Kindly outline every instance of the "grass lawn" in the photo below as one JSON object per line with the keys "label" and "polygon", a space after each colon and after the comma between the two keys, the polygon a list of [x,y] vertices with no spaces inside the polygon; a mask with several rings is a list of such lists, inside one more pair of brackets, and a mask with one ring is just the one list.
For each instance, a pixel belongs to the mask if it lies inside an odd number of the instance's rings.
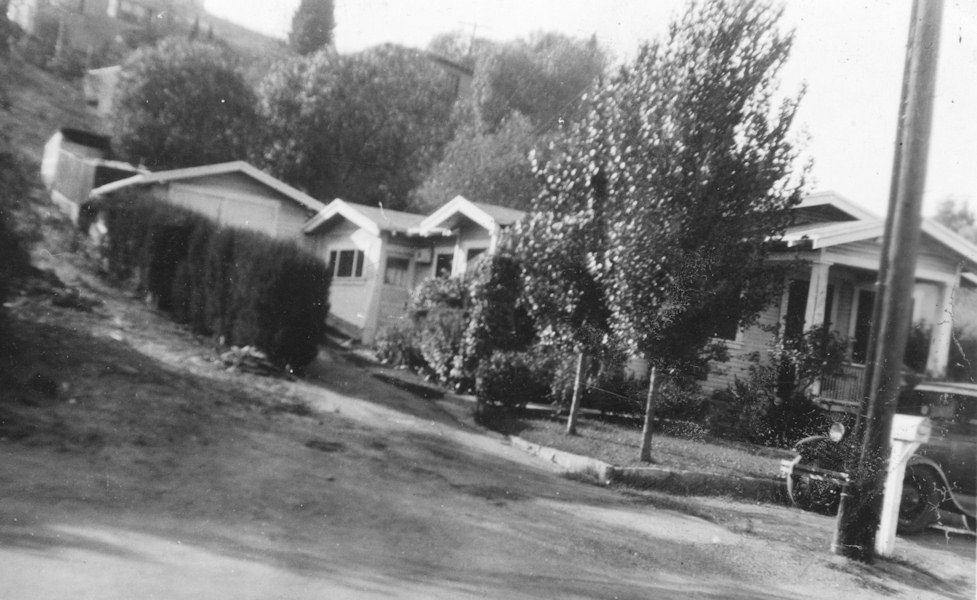
{"label": "grass lawn", "polygon": [[693,436],[655,431],[652,442],[652,465],[638,461],[640,448],[641,430],[637,421],[632,424],[584,417],[578,424],[577,435],[569,436],[565,434],[565,418],[551,418],[533,415],[521,418],[512,424],[512,432],[529,441],[573,453],[593,457],[618,466],[658,466],[675,469],[753,477],[777,477],[781,459],[794,456],[790,451],[735,442],[698,435]]}

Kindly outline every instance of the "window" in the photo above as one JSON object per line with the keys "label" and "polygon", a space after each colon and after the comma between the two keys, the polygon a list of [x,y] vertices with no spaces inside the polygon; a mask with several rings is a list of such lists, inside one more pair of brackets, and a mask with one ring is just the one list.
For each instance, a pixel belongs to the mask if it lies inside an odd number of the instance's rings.
{"label": "window", "polygon": [[453,254],[449,253],[437,254],[435,262],[435,276],[438,278],[447,278],[451,276],[452,272],[453,258]]}
{"label": "window", "polygon": [[357,250],[334,250],[329,253],[330,270],[335,278],[358,278],[362,277],[363,272],[364,252]]}
{"label": "window", "polygon": [[486,248],[472,248],[468,249],[466,259],[468,264],[471,264],[472,262],[486,251]]}

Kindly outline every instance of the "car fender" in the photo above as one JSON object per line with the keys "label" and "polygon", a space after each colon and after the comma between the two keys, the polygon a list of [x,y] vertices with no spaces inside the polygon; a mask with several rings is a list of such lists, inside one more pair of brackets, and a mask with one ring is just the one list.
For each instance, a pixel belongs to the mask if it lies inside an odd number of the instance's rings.
{"label": "car fender", "polygon": [[971,512],[966,510],[958,501],[952,491],[952,487],[947,479],[945,474],[938,463],[927,457],[918,455],[913,455],[907,463],[907,469],[916,468],[925,468],[933,472],[945,491],[947,497],[942,504],[952,504],[956,511],[966,515],[974,516]]}
{"label": "car fender", "polygon": [[816,442],[821,442],[826,440],[830,441],[829,437],[822,435],[814,435],[802,439],[796,442],[792,447],[795,451],[801,452],[799,451],[804,447],[810,446]]}

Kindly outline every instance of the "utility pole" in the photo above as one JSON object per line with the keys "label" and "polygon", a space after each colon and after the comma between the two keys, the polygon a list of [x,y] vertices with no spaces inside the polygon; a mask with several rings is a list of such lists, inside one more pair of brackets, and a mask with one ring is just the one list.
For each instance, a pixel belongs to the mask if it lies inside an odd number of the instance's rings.
{"label": "utility pole", "polygon": [[832,552],[857,560],[870,561],[875,557],[875,539],[879,525],[893,417],[901,383],[904,352],[907,340],[919,242],[922,198],[925,182],[943,4],[943,0],[914,0],[899,114],[890,198],[879,272],[879,280],[866,367],[866,386],[853,436],[858,446],[857,462],[849,463],[850,481],[843,488]]}

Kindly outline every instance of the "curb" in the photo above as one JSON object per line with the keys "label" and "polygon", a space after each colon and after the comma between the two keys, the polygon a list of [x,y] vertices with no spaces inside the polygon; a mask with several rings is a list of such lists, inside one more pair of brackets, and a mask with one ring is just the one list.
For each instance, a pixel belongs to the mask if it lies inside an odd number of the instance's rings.
{"label": "curb", "polygon": [[514,447],[534,456],[541,458],[563,468],[565,472],[589,475],[597,478],[600,483],[606,485],[612,482],[615,467],[608,463],[586,456],[578,455],[533,443],[516,436],[509,436],[510,444]]}
{"label": "curb", "polygon": [[788,503],[784,480],[770,478],[744,477],[653,467],[620,467],[589,457],[562,451],[530,442],[516,436],[508,436],[512,446],[561,467],[566,472],[594,477],[603,485],[619,484],[641,489],[653,489],[687,495],[727,495],[744,499],[765,502]]}

